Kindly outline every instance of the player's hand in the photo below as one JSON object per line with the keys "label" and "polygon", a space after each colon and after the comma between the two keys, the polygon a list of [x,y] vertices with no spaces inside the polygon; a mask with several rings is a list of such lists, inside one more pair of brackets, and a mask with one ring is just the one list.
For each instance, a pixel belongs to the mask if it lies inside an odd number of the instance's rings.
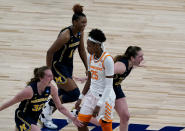
{"label": "player's hand", "polygon": [[80,110],[80,105],[82,100],[80,99],[79,98],[75,104],[75,110],[76,108],[79,112]]}
{"label": "player's hand", "polygon": [[96,106],[93,112],[92,116],[94,117],[98,116],[100,109],[100,107],[98,106]]}
{"label": "player's hand", "polygon": [[84,126],[83,123],[78,120],[77,117],[73,117],[72,122],[73,120],[73,122],[77,127],[81,127]]}

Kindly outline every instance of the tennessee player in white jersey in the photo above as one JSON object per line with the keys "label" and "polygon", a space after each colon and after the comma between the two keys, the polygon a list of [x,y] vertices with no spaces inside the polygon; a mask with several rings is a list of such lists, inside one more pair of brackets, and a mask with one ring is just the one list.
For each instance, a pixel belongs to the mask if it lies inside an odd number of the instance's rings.
{"label": "tennessee player in white jersey", "polygon": [[76,104],[76,108],[79,109],[79,106],[81,102],[81,99],[84,98],[83,101],[78,117],[78,119],[84,123],[83,127],[78,128],[79,131],[88,131],[87,125],[92,117],[96,117],[98,120],[103,130],[104,131],[112,131],[112,116],[114,107],[115,99],[115,94],[113,88],[114,63],[113,59],[112,58],[109,54],[110,53],[105,52],[103,48],[103,43],[106,39],[104,34],[101,30],[95,29],[93,29],[89,34],[88,40],[87,43],[87,49],[90,55],[89,57],[88,55],[88,79],[82,92]]}

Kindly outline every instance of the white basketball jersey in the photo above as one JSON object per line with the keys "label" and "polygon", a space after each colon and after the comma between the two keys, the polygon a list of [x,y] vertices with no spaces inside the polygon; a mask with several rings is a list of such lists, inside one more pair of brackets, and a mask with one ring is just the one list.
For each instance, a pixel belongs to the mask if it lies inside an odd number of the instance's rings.
{"label": "white basketball jersey", "polygon": [[104,61],[109,57],[111,57],[111,62],[113,62],[111,55],[110,56],[107,52],[103,52],[101,56],[98,60],[94,59],[94,56],[92,55],[90,55],[89,62],[89,70],[91,73],[91,81],[90,90],[94,96],[100,97],[98,96],[101,95],[103,93],[105,86],[105,76],[106,78],[105,74]]}

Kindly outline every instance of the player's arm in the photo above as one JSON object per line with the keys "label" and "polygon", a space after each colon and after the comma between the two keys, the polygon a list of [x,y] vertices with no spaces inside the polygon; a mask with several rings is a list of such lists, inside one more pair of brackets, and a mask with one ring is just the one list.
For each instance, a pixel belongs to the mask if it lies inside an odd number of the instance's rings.
{"label": "player's arm", "polygon": [[29,86],[25,88],[10,100],[5,103],[1,106],[0,107],[0,111],[5,109],[17,103],[27,99],[31,99],[33,96],[33,92],[30,86]]}
{"label": "player's arm", "polygon": [[52,46],[48,49],[46,59],[46,63],[49,68],[51,68],[52,64],[52,61],[54,53],[60,49],[64,44],[68,42],[70,38],[70,34],[69,30],[65,30],[65,31],[61,33],[57,39],[55,41]]}
{"label": "player's arm", "polygon": [[80,43],[78,49],[79,54],[81,59],[82,60],[84,65],[86,69],[86,72],[88,70],[87,57],[86,52],[84,46],[84,33],[82,32],[80,39]]}
{"label": "player's arm", "polygon": [[73,119],[74,115],[73,117],[66,108],[62,105],[58,95],[58,91],[57,87],[53,86],[55,85],[50,84],[51,88],[51,95],[56,106],[59,111],[71,119]]}
{"label": "player's arm", "polygon": [[88,91],[90,87],[91,79],[91,72],[89,70],[87,74],[88,77],[84,87],[82,91],[82,94],[85,95]]}
{"label": "player's arm", "polygon": [[80,105],[83,98],[88,91],[89,91],[91,82],[91,72],[89,71],[88,70],[87,75],[88,77],[84,87],[81,94],[80,94],[79,98],[75,104],[75,110],[76,108],[79,112],[80,108]]}
{"label": "player's arm", "polygon": [[122,74],[126,71],[126,67],[124,63],[117,61],[114,65],[114,74]]}
{"label": "player's arm", "polygon": [[75,105],[75,108],[78,110],[80,110],[80,105],[83,98],[88,91],[90,87],[91,82],[91,78],[90,65],[90,55],[88,55],[87,59],[88,65],[87,78],[87,80],[81,94],[80,95],[78,100]]}
{"label": "player's arm", "polygon": [[88,67],[87,66],[88,70],[86,73],[87,75],[87,80],[81,94],[79,98],[80,99],[84,98],[83,97],[88,91],[90,87],[91,82],[91,78],[90,65],[90,57],[93,57],[89,55],[88,55],[87,59]]}
{"label": "player's arm", "polygon": [[74,116],[62,105],[58,95],[58,88],[54,86],[51,84],[50,83],[51,89],[51,95],[55,104],[55,105],[59,111],[73,121],[74,124],[79,127],[80,127],[84,125],[79,121],[78,120],[75,116]]}

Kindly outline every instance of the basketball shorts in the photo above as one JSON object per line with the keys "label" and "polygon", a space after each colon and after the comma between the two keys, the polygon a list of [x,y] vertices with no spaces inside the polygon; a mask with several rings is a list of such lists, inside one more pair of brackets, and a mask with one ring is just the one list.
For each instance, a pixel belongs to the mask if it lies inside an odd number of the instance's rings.
{"label": "basketball shorts", "polygon": [[[97,97],[93,95],[91,91],[89,90],[87,94],[85,96],[83,100],[83,103],[78,116],[78,119],[83,122],[89,122],[92,116],[92,114],[97,104],[97,103],[101,97]],[[101,119],[107,122],[112,122],[114,106],[115,104],[115,94],[113,90],[112,91],[110,97],[106,100],[105,100],[103,105],[100,107],[100,111],[97,117],[96,117],[98,121]]]}
{"label": "basketball shorts", "polygon": [[37,125],[37,121],[39,120],[36,120],[28,116],[25,116],[22,111],[21,111],[18,109],[16,109],[15,114],[15,120],[16,126],[19,131],[28,130],[26,131],[31,131],[31,124]]}
{"label": "basketball shorts", "polygon": [[116,99],[122,98],[126,97],[121,87],[122,86],[114,86],[113,88],[116,95]]}
{"label": "basketball shorts", "polygon": [[67,83],[67,78],[71,78],[72,79],[73,68],[72,64],[71,66],[67,65],[63,65],[59,63],[55,63],[54,61],[52,68],[51,69],[54,76],[54,81],[58,84],[63,84]]}

